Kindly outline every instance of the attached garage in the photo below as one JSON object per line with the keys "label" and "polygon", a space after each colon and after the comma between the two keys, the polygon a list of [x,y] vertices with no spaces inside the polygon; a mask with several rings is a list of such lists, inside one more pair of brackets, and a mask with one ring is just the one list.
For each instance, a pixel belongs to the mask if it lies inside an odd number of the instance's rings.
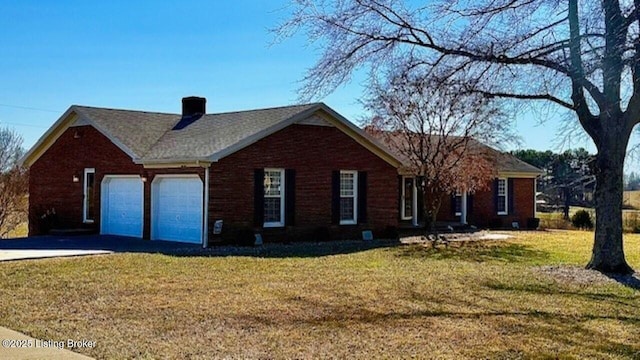
{"label": "attached garage", "polygon": [[151,226],[151,240],[166,240],[193,243],[202,243],[203,221],[203,183],[198,175],[157,175],[152,182],[152,194],[151,203],[152,207]]}
{"label": "attached garage", "polygon": [[122,176],[106,175],[102,181],[101,190],[101,234],[118,235],[122,236],[139,237],[143,237],[143,182],[139,176]]}

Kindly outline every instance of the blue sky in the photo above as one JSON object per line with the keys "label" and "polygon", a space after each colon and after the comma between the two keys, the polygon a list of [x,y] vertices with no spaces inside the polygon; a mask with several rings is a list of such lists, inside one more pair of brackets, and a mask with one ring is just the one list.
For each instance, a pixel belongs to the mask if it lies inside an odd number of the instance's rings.
{"label": "blue sky", "polygon": [[[8,126],[23,136],[25,147],[30,147],[71,104],[166,112],[180,112],[181,98],[190,94],[208,98],[207,112],[219,112],[295,104],[299,86],[305,70],[313,65],[320,53],[301,35],[272,46],[274,35],[268,31],[288,16],[287,0],[253,1],[64,1],[36,1],[22,0],[0,2],[0,28],[2,32],[0,43],[0,126]],[[540,126],[535,116],[523,116],[517,119],[517,130],[523,138],[523,148],[560,150],[553,144],[558,122],[551,120]],[[362,83],[356,80],[321,100],[354,122],[364,115],[358,99],[362,94]]]}

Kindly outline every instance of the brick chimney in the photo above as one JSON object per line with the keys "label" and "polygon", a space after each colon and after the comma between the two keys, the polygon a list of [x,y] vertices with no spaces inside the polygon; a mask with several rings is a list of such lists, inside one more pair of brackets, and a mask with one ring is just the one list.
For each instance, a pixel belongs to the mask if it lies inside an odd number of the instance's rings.
{"label": "brick chimney", "polygon": [[202,115],[206,113],[206,98],[193,96],[188,97],[184,97],[182,100],[182,113],[183,117],[190,116],[198,114]]}
{"label": "brick chimney", "polygon": [[206,113],[206,98],[200,97],[190,96],[192,97],[184,97],[182,100],[182,116],[178,123],[174,126],[172,130],[181,130],[185,128],[199,119]]}

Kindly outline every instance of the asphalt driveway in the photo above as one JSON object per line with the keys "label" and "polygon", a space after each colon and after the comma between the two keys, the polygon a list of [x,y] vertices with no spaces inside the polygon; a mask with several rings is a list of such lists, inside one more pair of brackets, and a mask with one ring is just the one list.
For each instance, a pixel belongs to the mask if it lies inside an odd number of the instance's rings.
{"label": "asphalt driveway", "polygon": [[174,255],[192,253],[200,249],[202,245],[185,243],[164,241],[153,241],[127,237],[104,235],[84,235],[82,236],[42,236],[17,239],[0,240],[0,261],[70,256],[94,255],[125,252],[144,253],[160,253]]}

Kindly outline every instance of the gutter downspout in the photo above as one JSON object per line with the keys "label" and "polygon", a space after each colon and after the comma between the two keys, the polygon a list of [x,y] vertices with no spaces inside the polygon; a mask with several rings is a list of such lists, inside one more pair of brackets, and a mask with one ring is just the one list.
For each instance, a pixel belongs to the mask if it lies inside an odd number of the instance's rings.
{"label": "gutter downspout", "polygon": [[206,166],[205,169],[204,197],[203,226],[203,248],[208,248],[208,238],[209,218],[208,214],[209,200],[209,174],[210,166]]}
{"label": "gutter downspout", "polygon": [[533,205],[533,217],[536,218],[537,216],[537,177],[533,179],[534,183],[534,188]]}

